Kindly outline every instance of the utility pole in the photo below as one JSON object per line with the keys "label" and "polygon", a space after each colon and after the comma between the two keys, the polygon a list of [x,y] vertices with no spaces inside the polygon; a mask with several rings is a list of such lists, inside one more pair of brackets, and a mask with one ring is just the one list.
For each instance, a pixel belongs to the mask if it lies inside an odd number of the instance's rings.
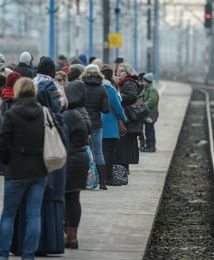
{"label": "utility pole", "polygon": [[151,13],[151,0],[147,0],[147,72],[151,72],[152,70],[152,30]]}
{"label": "utility pole", "polygon": [[[208,32],[208,36],[210,40],[210,60],[208,76],[208,81],[210,80],[212,84],[214,81],[214,28],[213,13],[212,16],[212,23],[211,34],[210,36]],[[214,0],[208,0],[212,5],[213,6],[214,4]],[[212,8],[212,9],[213,10],[214,8]]]}
{"label": "utility pole", "polygon": [[137,72],[138,66],[138,7],[137,0],[135,0],[134,3],[134,67]]}
{"label": "utility pole", "polygon": [[71,43],[70,45],[71,41],[70,37],[71,33],[71,29],[70,31],[71,25],[70,27],[71,23],[71,16],[70,12],[72,5],[71,1],[73,0],[68,0],[67,11],[67,19],[66,28],[67,32],[66,43],[66,49],[67,55],[69,58],[71,51]]}
{"label": "utility pole", "polygon": [[78,58],[79,54],[80,40],[80,0],[76,0],[76,55]]}
{"label": "utility pole", "polygon": [[[116,0],[115,16],[115,32],[118,33],[120,32],[120,0]],[[115,53],[116,59],[119,55],[119,48],[116,48],[115,51]]]}
{"label": "utility pole", "polygon": [[190,50],[190,22],[188,19],[188,22],[186,30],[186,65],[188,68],[189,64]]}
{"label": "utility pole", "polygon": [[103,14],[103,59],[104,63],[109,63],[109,49],[108,38],[109,34],[110,20],[110,1],[108,0],[102,0]]}
{"label": "utility pole", "polygon": [[154,69],[153,69],[156,82],[158,83],[159,79],[160,68],[160,61],[159,44],[159,0],[155,0],[154,5]]}
{"label": "utility pole", "polygon": [[93,48],[93,24],[94,20],[93,13],[94,2],[93,0],[89,0],[89,57],[93,56],[94,51]]}
{"label": "utility pole", "polygon": [[50,0],[49,3],[49,19],[50,17],[49,22],[49,55],[54,61],[55,55],[55,0]]}
{"label": "utility pole", "polygon": [[182,21],[183,15],[183,10],[181,9],[179,14],[179,18],[178,35],[178,40],[177,44],[178,42],[177,51],[177,67],[179,71],[178,71],[180,75],[182,72],[183,67],[182,60],[182,51],[183,35],[183,19]]}

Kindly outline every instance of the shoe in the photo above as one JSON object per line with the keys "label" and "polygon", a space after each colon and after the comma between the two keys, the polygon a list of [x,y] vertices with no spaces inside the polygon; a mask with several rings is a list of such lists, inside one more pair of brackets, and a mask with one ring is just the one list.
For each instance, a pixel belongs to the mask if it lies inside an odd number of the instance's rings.
{"label": "shoe", "polygon": [[106,186],[106,166],[104,165],[96,165],[97,169],[97,170],[99,177],[100,190],[107,190],[108,188]]}
{"label": "shoe", "polygon": [[150,147],[146,147],[143,151],[143,152],[147,152],[151,153],[156,152],[156,147],[154,146]]}
{"label": "shoe", "polygon": [[65,248],[76,249],[78,249],[77,231],[77,227],[68,227],[66,228],[67,232],[67,235],[65,241]]}

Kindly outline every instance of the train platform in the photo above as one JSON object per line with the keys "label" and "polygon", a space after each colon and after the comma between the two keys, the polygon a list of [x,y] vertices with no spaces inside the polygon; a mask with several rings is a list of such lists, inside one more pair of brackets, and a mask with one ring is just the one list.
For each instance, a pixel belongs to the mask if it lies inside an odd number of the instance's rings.
{"label": "train platform", "polygon": [[[157,153],[140,153],[140,161],[138,165],[132,165],[128,185],[119,187],[111,187],[106,191],[84,191],[81,193],[82,211],[82,217],[78,233],[79,245],[79,250],[66,250],[65,254],[58,257],[54,256],[54,259],[91,260],[142,260],[150,239],[154,223],[158,210],[166,178],[175,149],[191,95],[191,87],[185,84],[170,82],[161,82],[159,88],[159,92],[161,96],[159,108],[160,116],[156,125]],[[2,206],[3,180],[1,176],[0,183],[0,209]],[[38,258],[42,260],[47,258]],[[16,257],[11,258],[16,260]]]}

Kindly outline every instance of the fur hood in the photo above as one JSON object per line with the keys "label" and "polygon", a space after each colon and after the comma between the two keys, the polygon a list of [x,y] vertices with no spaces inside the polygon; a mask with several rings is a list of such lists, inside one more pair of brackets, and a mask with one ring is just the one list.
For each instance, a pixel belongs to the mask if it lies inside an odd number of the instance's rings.
{"label": "fur hood", "polygon": [[96,77],[102,79],[103,80],[104,79],[104,75],[100,72],[96,71],[87,71],[87,70],[83,72],[81,76],[81,79],[84,80],[86,78],[92,77]]}

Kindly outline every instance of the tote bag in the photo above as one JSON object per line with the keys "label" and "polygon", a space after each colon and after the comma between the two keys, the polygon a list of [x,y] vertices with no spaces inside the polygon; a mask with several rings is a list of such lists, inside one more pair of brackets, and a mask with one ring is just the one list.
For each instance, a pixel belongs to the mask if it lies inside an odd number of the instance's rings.
{"label": "tote bag", "polygon": [[93,153],[90,147],[91,146],[87,146],[87,151],[89,159],[89,169],[87,177],[87,183],[86,188],[87,190],[91,190],[95,189],[98,185],[99,181],[98,175],[95,163]]}
{"label": "tote bag", "polygon": [[65,148],[58,131],[56,127],[53,119],[49,111],[46,107],[43,107],[44,119],[44,140],[43,155],[44,163],[47,169],[48,173],[61,168],[65,165],[67,156]]}

